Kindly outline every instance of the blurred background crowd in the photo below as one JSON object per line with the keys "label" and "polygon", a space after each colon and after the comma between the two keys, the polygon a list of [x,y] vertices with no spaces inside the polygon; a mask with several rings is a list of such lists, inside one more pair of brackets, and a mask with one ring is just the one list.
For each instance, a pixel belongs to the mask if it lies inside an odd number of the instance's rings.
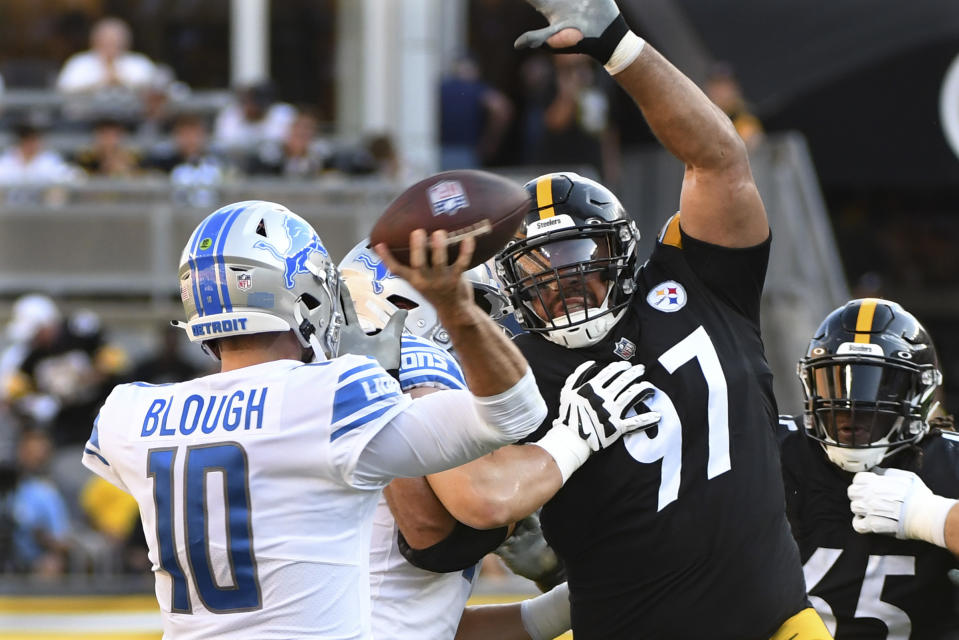
{"label": "blurred background crowd", "polygon": [[[623,92],[587,58],[512,50],[515,35],[540,24],[536,14],[519,0],[421,0],[386,3],[366,0],[6,0],[0,3],[0,318],[5,323],[0,360],[0,572],[40,575],[146,572],[145,547],[134,500],[81,469],[80,454],[104,395],[119,381],[172,382],[204,373],[213,365],[161,321],[179,317],[175,272],[178,249],[196,220],[223,203],[250,197],[279,200],[310,219],[341,258],[389,199],[414,180],[441,169],[488,168],[522,180],[559,167],[601,179],[618,193],[641,226],[646,246],[673,209],[682,168],[662,153]],[[794,365],[815,319],[850,295],[883,295],[900,301],[924,321],[940,347],[951,411],[959,401],[959,164],[948,137],[948,121],[959,121],[959,99],[943,89],[959,52],[959,5],[932,0],[860,2],[841,0],[813,16],[804,2],[748,3],[732,0],[622,1],[627,21],[693,78],[732,119],[754,155],[753,166],[771,216],[777,264],[771,265],[764,322],[782,410],[797,410]],[[250,29],[250,7],[261,10],[259,29]],[[248,49],[264,54],[251,64]]]}

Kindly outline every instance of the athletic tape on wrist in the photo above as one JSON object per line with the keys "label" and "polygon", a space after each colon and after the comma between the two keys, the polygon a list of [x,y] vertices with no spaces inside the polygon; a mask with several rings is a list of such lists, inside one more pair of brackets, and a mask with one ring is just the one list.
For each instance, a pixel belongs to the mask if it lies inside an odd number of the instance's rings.
{"label": "athletic tape on wrist", "polygon": [[946,549],[945,536],[945,523],[949,512],[957,501],[937,495],[925,495],[919,500],[908,506],[904,515],[904,533],[907,538],[922,540]]}
{"label": "athletic tape on wrist", "polygon": [[568,585],[564,582],[548,592],[533,598],[523,601],[520,606],[522,625],[532,640],[551,640],[564,633],[570,629],[571,624]]}
{"label": "athletic tape on wrist", "polygon": [[610,75],[614,75],[620,72],[630,65],[638,56],[645,45],[645,41],[630,30],[623,36],[610,58],[603,66]]}
{"label": "athletic tape on wrist", "polygon": [[530,443],[544,449],[553,457],[561,473],[563,484],[567,481],[572,474],[588,459],[591,452],[588,444],[565,426],[555,424],[538,442]]}

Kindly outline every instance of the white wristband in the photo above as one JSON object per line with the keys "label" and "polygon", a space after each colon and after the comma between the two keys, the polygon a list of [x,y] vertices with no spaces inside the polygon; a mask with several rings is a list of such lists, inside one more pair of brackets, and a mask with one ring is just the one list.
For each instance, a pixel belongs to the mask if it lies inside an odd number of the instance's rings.
{"label": "white wristband", "polygon": [[554,459],[561,473],[563,484],[567,481],[572,474],[588,459],[591,452],[589,445],[581,438],[564,426],[554,426],[536,442],[530,443],[546,450]]}
{"label": "white wristband", "polygon": [[945,536],[945,523],[949,512],[957,501],[940,496],[929,494],[916,496],[903,504],[902,524],[903,528],[903,533],[906,538],[926,541],[946,549]]}
{"label": "white wristband", "polygon": [[631,31],[629,31],[623,37],[608,60],[603,66],[610,75],[616,75],[630,65],[638,56],[642,50],[645,44],[644,40]]}
{"label": "white wristband", "polygon": [[544,420],[548,412],[546,404],[541,395],[531,369],[527,367],[525,374],[514,386],[499,394],[487,397],[474,397],[474,403],[478,414],[483,421],[502,434],[508,442],[514,442],[532,433]]}
{"label": "white wristband", "polygon": [[552,640],[570,629],[571,623],[568,586],[564,582],[546,593],[521,602],[520,608],[523,627],[533,640]]}

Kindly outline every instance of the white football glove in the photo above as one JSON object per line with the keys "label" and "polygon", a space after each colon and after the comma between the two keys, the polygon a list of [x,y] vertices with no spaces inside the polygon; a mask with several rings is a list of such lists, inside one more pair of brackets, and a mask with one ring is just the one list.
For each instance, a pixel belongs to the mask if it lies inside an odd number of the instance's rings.
{"label": "white football glove", "polygon": [[853,529],[859,533],[875,533],[893,535],[900,539],[922,540],[945,548],[945,522],[949,511],[956,501],[935,495],[915,473],[897,469],[877,469],[873,472],[857,472],[847,491],[853,516]]}
{"label": "white football glove", "polygon": [[561,53],[586,53],[605,65],[609,61],[618,45],[629,30],[614,0],[526,0],[530,5],[550,21],[548,27],[529,31],[521,35],[514,43],[515,48],[539,47],[545,45],[550,48],[546,41],[551,37],[564,29],[571,28],[578,30],[584,38],[572,46],[552,49]]}
{"label": "white football glove", "polygon": [[[648,382],[638,380],[646,371],[642,364],[632,365],[625,361],[608,364],[597,372],[594,360],[583,363],[568,377],[560,394],[560,405],[558,417],[553,422],[554,427],[564,427],[574,432],[587,443],[591,450],[595,452],[607,448],[618,440],[623,434],[651,427],[659,422],[661,414],[649,410],[641,404],[654,395],[655,388]],[[641,414],[636,411],[637,407],[644,409]]]}

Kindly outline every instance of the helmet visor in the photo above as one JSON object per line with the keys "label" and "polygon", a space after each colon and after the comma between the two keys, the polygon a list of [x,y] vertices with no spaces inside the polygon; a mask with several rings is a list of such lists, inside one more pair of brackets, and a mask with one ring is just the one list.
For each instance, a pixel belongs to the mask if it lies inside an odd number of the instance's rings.
{"label": "helmet visor", "polygon": [[841,445],[853,447],[867,447],[891,436],[893,431],[913,411],[909,400],[915,397],[917,376],[915,371],[881,362],[838,362],[834,360],[809,367],[806,379],[812,401],[812,408],[819,426],[828,438]]}
{"label": "helmet visor", "polygon": [[517,253],[513,259],[520,300],[545,323],[569,324],[572,320],[570,314],[580,311],[588,314],[591,309],[595,316],[605,305],[610,289],[610,274],[615,273],[618,260],[612,258],[608,238],[604,235],[559,240],[523,250]]}

